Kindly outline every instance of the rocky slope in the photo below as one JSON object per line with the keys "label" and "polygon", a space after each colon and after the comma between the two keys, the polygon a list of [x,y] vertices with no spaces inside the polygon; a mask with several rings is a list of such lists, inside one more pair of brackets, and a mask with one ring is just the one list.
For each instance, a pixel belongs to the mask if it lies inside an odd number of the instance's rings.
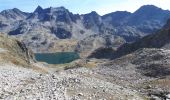
{"label": "rocky slope", "polygon": [[[116,50],[111,50],[107,55],[109,56],[107,57],[102,56],[101,51],[102,53],[101,49],[98,49],[89,54],[89,57],[92,58],[106,58],[113,59],[118,58],[122,56],[126,55],[135,51],[142,48],[157,48],[168,49],[169,51],[170,47],[170,20],[168,20],[166,24],[163,27],[163,28],[153,34],[151,34],[140,39],[132,43],[126,43],[122,45]],[[101,53],[101,57],[100,55]]]}
{"label": "rocky slope", "polygon": [[[121,45],[125,42],[134,40],[136,37],[145,35],[160,28],[166,19],[168,11],[164,11],[153,6],[144,6],[134,13],[122,12],[116,12],[102,17],[94,12],[83,15],[76,15],[71,13],[66,9],[62,7],[56,8],[51,8],[43,9],[39,7],[32,13],[25,13],[15,9],[4,11],[0,13],[1,27],[1,31],[7,32],[8,34],[13,35],[13,38],[4,34],[0,34],[0,99],[6,100],[19,99],[23,99],[30,100],[34,99],[47,100],[66,100],[79,99],[77,100],[87,99],[92,100],[96,99],[117,100],[148,100],[146,99],[155,100],[166,100],[170,99],[170,54],[169,46],[170,20],[163,28],[163,29],[154,34],[145,37],[133,43]],[[34,56],[24,43],[31,47],[34,52],[45,52],[66,51],[74,51],[75,47],[77,51],[89,57],[89,58],[73,62],[69,64],[57,65],[49,65],[45,63],[35,63]],[[91,57],[112,59],[115,54],[119,54],[117,59],[109,60],[90,59]],[[143,16],[138,18],[142,23],[139,24],[137,20],[134,24],[130,21],[138,15]],[[118,18],[121,15],[121,23],[116,22],[110,23],[114,19]],[[93,51],[96,50],[90,56],[86,54]],[[122,29],[121,34],[111,32],[117,32]],[[23,41],[22,43],[15,38],[17,38]],[[150,14],[153,10],[154,14]],[[146,8],[148,12],[146,13]]]}
{"label": "rocky slope", "polygon": [[128,41],[134,41],[134,40],[142,37],[151,33],[155,32],[160,29],[161,29],[164,24],[166,23],[167,19],[169,19],[169,15],[170,15],[168,10],[163,10],[160,8],[156,7],[152,5],[145,5],[141,7],[133,13],[125,12],[114,12],[103,16],[103,19],[108,22],[109,22],[109,26],[111,25],[116,27],[116,34],[125,38],[127,42]]}
{"label": "rocky slope", "polygon": [[170,87],[169,85],[170,77],[169,73],[170,69],[170,44],[170,40],[169,42],[170,36],[170,21],[168,20],[167,24],[160,30],[153,34],[146,36],[143,38],[133,43],[125,44],[118,48],[116,51],[110,48],[104,48],[98,49],[92,53],[89,57],[89,58],[108,59],[111,61],[105,60],[103,64],[99,64],[97,68],[93,69],[96,72],[101,75],[105,77],[106,80],[110,82],[114,82],[125,87],[130,87],[134,90],[137,90],[140,94],[147,95],[147,98],[155,100],[166,100],[170,99]]}
{"label": "rocky slope", "polygon": [[[93,12],[87,14],[81,15],[71,13],[71,12],[63,7],[54,8],[52,7],[44,9],[39,6],[37,8],[34,12],[30,13],[26,13],[21,11],[17,9],[5,10],[0,13],[0,31],[7,33],[14,36],[18,38],[22,41],[28,46],[35,52],[45,52],[68,51],[73,51],[79,49],[78,51],[82,51],[82,47],[89,46],[86,48],[91,48],[90,51],[97,47],[85,45],[88,41],[89,36],[91,39],[94,45],[96,37],[102,38],[101,43],[105,43],[105,37],[109,36],[109,40],[113,41],[110,45],[114,44],[114,39],[113,40],[112,36],[118,37],[119,41],[122,41],[123,38],[125,42],[131,42],[142,37],[151,33],[159,29],[164,25],[166,21],[170,16],[170,11],[164,10],[161,9],[152,5],[147,5],[143,6],[134,13],[125,12],[123,11],[115,12],[102,16],[93,11]],[[104,44],[96,44],[101,48]],[[62,46],[63,41],[68,46]],[[86,50],[83,51],[86,52]]]}
{"label": "rocky slope", "polygon": [[3,36],[1,33],[0,38],[0,93],[0,99],[6,100],[21,99],[30,100],[34,99],[47,100],[56,100],[61,99],[59,100],[84,99],[88,99],[92,100],[97,99],[118,99],[122,100],[126,99],[129,100],[133,99],[138,100],[142,100],[146,97],[137,92],[136,90],[132,90],[131,88],[127,87],[122,87],[121,85],[114,83],[106,81],[105,82],[105,77],[90,69],[91,68],[81,67],[76,67],[75,69],[71,69],[67,68],[67,70],[57,70],[58,68],[53,66],[53,68],[46,64],[37,63],[33,62],[33,59],[28,50],[22,43],[15,39],[3,34]]}
{"label": "rocky slope", "polygon": [[169,72],[170,70],[170,50],[160,49],[156,49],[152,48],[148,49],[149,48],[142,48],[144,49],[140,49],[132,53],[114,60],[110,61],[100,65],[95,69],[94,70],[98,73],[106,78],[106,81],[116,83],[125,87],[130,87],[134,90],[137,90],[139,93],[149,97],[150,99],[148,100],[168,100],[170,97],[169,98],[170,90],[170,84],[169,86],[170,78]]}
{"label": "rocky slope", "polygon": [[[170,69],[170,56],[169,43],[170,34],[169,36],[170,30],[170,24],[169,19],[167,23],[160,31],[156,33],[145,37],[133,43],[129,44],[125,44],[119,48],[118,48],[116,52],[110,49],[100,49],[92,53],[93,54],[89,57],[96,58],[102,58],[100,57],[106,58],[115,59],[108,62],[106,60],[105,63],[98,66],[95,70],[96,71],[97,70],[99,74],[103,75],[103,76],[107,77],[106,80],[110,82],[110,81],[115,82],[122,85],[126,87],[130,87],[136,90],[142,94],[146,95],[152,100],[152,99],[157,100],[168,100],[170,97],[170,89],[169,82],[170,77],[169,73]],[[110,56],[106,57],[101,55],[106,51],[108,52]],[[110,50],[109,52],[107,51]],[[117,59],[114,58],[116,57]]]}
{"label": "rocky slope", "polygon": [[169,42],[170,36],[170,21],[168,20],[166,25],[164,25],[164,27],[160,30],[154,34],[149,35],[144,37],[145,38],[140,39],[137,41],[133,43],[128,43],[123,45],[119,48],[118,49],[116,53],[114,54],[118,56],[119,56],[127,54],[135,51],[136,50],[140,49],[141,48],[157,48],[170,49],[170,40]]}
{"label": "rocky slope", "polygon": [[[127,55],[117,59],[109,61],[101,61],[97,60],[87,59],[86,64],[81,63],[82,67],[78,67],[78,62],[75,68],[65,68],[65,70],[58,70],[59,66],[61,67],[61,65],[57,65],[52,67],[47,64],[35,63],[29,63],[33,67],[25,67],[28,65],[22,64],[10,63],[11,59],[21,59],[28,63],[27,58],[25,55],[26,51],[22,52],[24,46],[19,46],[16,39],[11,38],[7,36],[2,35],[0,41],[1,39],[0,54],[0,58],[3,57],[0,61],[0,99],[6,100],[15,99],[24,99],[29,100],[33,99],[48,100],[62,100],[79,99],[77,100],[87,99],[91,100],[98,99],[115,100],[113,99],[124,100],[145,100],[149,99],[164,100],[162,99],[168,100],[170,92],[170,85],[169,87],[170,77],[169,73],[170,69],[170,51],[163,49],[146,49],[148,48],[138,50],[133,53]],[[92,62],[97,65],[93,66],[92,67]],[[17,58],[13,58],[12,54],[16,54],[13,56]],[[30,56],[29,60],[33,60]]]}
{"label": "rocky slope", "polygon": [[0,34],[0,63],[10,63],[18,65],[23,65],[28,66],[35,61],[34,58],[34,54],[26,47],[24,43],[21,42],[16,39],[10,37],[1,33]]}
{"label": "rocky slope", "polygon": [[104,80],[99,78],[100,76],[96,73],[86,68],[72,69],[65,71],[54,73],[44,74],[36,72],[31,69],[19,68],[15,66],[3,65],[5,66],[0,66],[0,80],[1,78],[0,87],[0,95],[1,99],[7,100],[12,99],[24,99],[29,100],[33,99],[48,100],[58,100],[58,99],[62,100],[79,99],[77,100],[86,99],[92,100],[97,99],[108,99],[106,100],[112,99],[110,100],[117,99],[123,100],[125,99],[129,100],[133,99],[138,100],[143,100],[144,97],[142,95],[138,94],[138,92],[129,88],[125,88],[114,83],[108,82]]}
{"label": "rocky slope", "polygon": [[126,41],[122,38],[118,36],[110,35],[104,35],[100,34],[102,35],[92,35],[83,40],[79,41],[76,47],[75,51],[79,53],[81,57],[88,57],[91,53],[92,52],[98,49],[103,48],[109,48],[109,47],[114,49],[116,50],[119,46],[124,44],[125,42]]}

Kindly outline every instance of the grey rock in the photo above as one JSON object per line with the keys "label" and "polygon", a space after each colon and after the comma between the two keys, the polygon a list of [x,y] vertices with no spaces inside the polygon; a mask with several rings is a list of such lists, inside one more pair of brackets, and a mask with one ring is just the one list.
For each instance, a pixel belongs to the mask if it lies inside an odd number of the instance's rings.
{"label": "grey rock", "polygon": [[128,54],[129,53],[133,52],[141,48],[159,48],[170,49],[170,29],[169,24],[170,26],[169,20],[166,25],[159,31],[154,34],[149,35],[144,37],[141,39],[140,39],[133,43],[127,43],[119,47],[115,53],[115,55],[119,56],[117,57]]}

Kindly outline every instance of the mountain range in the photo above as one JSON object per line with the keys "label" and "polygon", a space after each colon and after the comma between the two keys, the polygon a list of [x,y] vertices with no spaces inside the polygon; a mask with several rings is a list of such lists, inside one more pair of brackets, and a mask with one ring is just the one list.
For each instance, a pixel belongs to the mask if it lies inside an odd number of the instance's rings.
{"label": "mountain range", "polygon": [[88,53],[101,47],[112,47],[116,49],[120,46],[125,43],[133,42],[145,36],[153,33],[162,28],[170,16],[170,11],[162,9],[152,5],[144,5],[137,10],[133,13],[125,11],[118,11],[101,16],[94,11],[90,13],[81,15],[72,13],[67,9],[63,7],[59,7],[55,8],[52,7],[43,9],[42,7],[38,6],[35,11],[31,13],[23,12],[16,8],[7,10],[0,12],[0,32],[6,33],[15,37],[22,41],[30,48],[35,52],[51,52],[72,51],[76,51],[83,55],[85,55]]}
{"label": "mountain range", "polygon": [[[140,49],[147,48],[153,48],[166,49],[170,49],[170,39],[169,41],[170,35],[170,18],[165,25],[158,31],[154,32],[156,33],[150,34],[149,35],[142,37],[144,38],[139,39],[134,42],[130,43],[125,43],[117,48],[118,49],[114,50],[111,48],[110,47],[106,48],[99,48],[93,51],[89,56],[89,58],[106,58],[113,59],[118,58],[125,55],[132,53]],[[103,52],[105,53],[100,53]]]}
{"label": "mountain range", "polygon": [[167,24],[164,25],[163,28],[153,34],[148,35],[132,43],[126,43],[119,47],[117,50],[115,55],[119,54],[117,55],[119,55],[118,58],[121,54],[121,56],[124,55],[131,53],[139,49],[144,48],[157,48],[166,49],[170,49],[170,39],[169,41],[170,35],[170,19],[169,21],[168,19]]}
{"label": "mountain range", "polygon": [[102,99],[111,100],[115,99],[140,100],[168,100],[170,97],[170,49],[169,51],[170,26],[169,19],[167,23],[163,28],[155,33],[144,37],[132,43],[127,43],[121,46],[117,49],[116,53],[112,49],[104,48],[99,50],[96,56],[105,56],[114,57],[115,54],[120,54],[117,59],[96,59],[92,58],[80,59],[66,64],[52,65],[34,60],[34,55],[23,43],[12,37],[4,34],[0,34],[0,76],[1,82],[0,86],[1,94],[0,92],[1,98],[7,100],[15,98],[24,99],[22,98],[33,99],[48,99],[46,100],[55,99],[83,99]]}
{"label": "mountain range", "polygon": [[[88,14],[81,15],[72,13],[63,7],[53,8],[52,7],[44,9],[38,5],[37,9],[32,13],[23,12],[16,8],[2,11],[0,14],[0,31],[5,32],[0,34],[0,99],[9,100],[16,98],[19,99],[25,99],[30,100],[34,99],[43,100],[68,100],[72,99],[81,100],[98,100],[102,99],[111,100],[170,100],[170,20],[169,11],[161,9],[152,5],[146,5],[137,10],[136,12],[132,13],[125,11],[119,11],[101,16],[94,11]],[[49,64],[45,62],[39,62],[35,60],[34,53],[37,52],[60,52],[62,51],[75,51],[79,53],[81,57],[88,56],[85,58],[81,58],[70,63],[58,64]]]}

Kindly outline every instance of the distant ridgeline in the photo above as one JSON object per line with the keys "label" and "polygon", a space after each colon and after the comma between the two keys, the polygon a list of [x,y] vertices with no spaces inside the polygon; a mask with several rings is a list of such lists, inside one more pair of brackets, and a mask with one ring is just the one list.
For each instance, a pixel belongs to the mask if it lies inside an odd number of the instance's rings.
{"label": "distant ridgeline", "polygon": [[133,13],[125,11],[120,11],[114,12],[101,16],[94,11],[90,13],[81,15],[72,13],[67,9],[63,7],[58,7],[54,8],[52,7],[43,9],[42,7],[38,6],[34,12],[30,13],[23,12],[16,8],[7,10],[0,12],[0,32],[6,33],[14,36],[21,40],[35,52],[42,52],[40,53],[47,52],[74,52],[75,50],[85,54],[92,51],[102,47],[110,47],[116,48],[126,42],[132,42],[137,40],[142,37],[150,34],[162,28],[162,27],[170,17],[170,11],[162,9],[152,5],[143,6]]}

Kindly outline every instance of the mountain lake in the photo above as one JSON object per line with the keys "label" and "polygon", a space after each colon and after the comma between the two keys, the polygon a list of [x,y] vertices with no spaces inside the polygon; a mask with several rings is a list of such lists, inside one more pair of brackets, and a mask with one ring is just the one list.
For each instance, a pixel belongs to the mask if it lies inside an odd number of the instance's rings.
{"label": "mountain lake", "polygon": [[35,56],[36,60],[41,62],[45,62],[49,64],[61,64],[68,63],[80,58],[78,53],[72,52],[59,52],[55,53],[36,53]]}

